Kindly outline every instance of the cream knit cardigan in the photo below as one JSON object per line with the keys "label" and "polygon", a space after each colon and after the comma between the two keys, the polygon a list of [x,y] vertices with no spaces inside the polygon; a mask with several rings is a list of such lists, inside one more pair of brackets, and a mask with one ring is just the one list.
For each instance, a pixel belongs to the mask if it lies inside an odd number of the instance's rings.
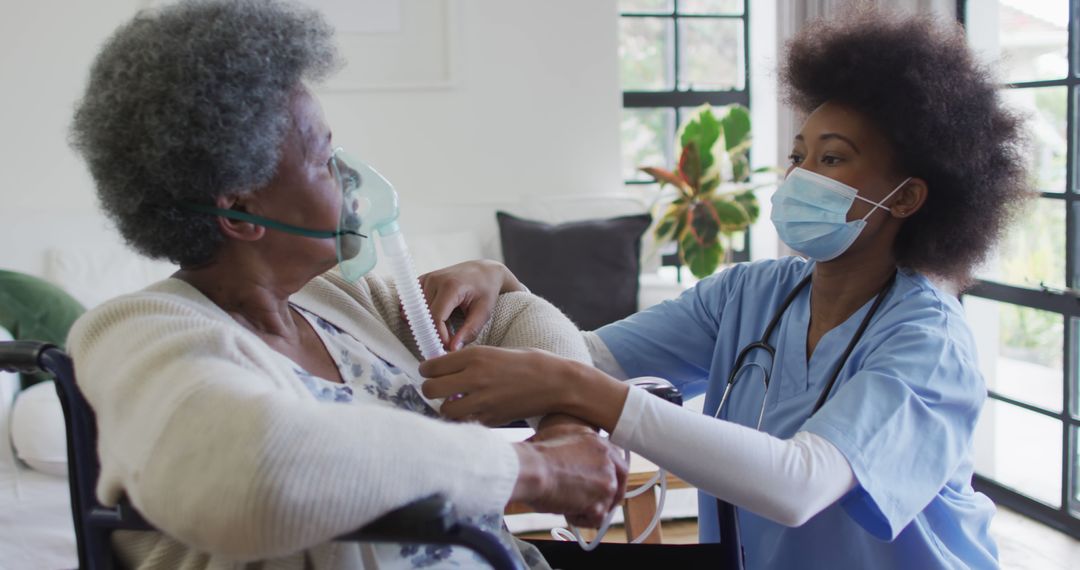
{"label": "cream knit cardigan", "polygon": [[[122,533],[118,542],[139,567],[230,568],[238,561],[274,560],[268,567],[364,567],[358,545],[327,542],[411,501],[437,492],[448,496],[462,514],[501,512],[510,497],[519,468],[515,452],[501,437],[478,425],[453,424],[378,405],[330,405],[318,402],[295,376],[292,361],[273,350],[189,284],[169,278],[139,292],[117,298],[87,313],[75,325],[68,340],[80,386],[97,415],[101,472],[96,491],[102,503],[113,505],[123,493],[150,522],[165,533]],[[375,276],[352,285],[333,272],[314,279],[290,300],[327,320],[359,339],[375,354],[405,370],[416,370],[418,351],[400,314],[394,288]],[[526,293],[503,294],[477,342],[510,347],[537,347],[586,362],[589,353],[576,327],[550,304]]]}

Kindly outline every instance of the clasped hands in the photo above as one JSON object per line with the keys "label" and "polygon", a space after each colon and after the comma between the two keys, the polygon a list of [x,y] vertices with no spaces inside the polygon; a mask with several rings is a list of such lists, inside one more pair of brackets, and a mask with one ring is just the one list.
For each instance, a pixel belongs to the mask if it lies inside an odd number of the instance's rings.
{"label": "clasped hands", "polygon": [[[624,494],[628,468],[623,451],[601,437],[593,427],[572,416],[555,414],[545,416],[533,437],[517,446],[522,475],[511,501],[526,503],[539,512],[563,513],[572,525],[597,528],[608,511],[618,506]],[[442,415],[455,420],[478,421],[489,426],[499,426],[520,418],[544,415],[553,408],[552,382],[543,380],[551,375],[535,373],[543,368],[537,360],[549,357],[544,351],[524,349],[502,349],[491,347],[470,347],[421,364],[421,374],[429,378],[422,387],[424,395],[430,398],[445,398],[462,393],[464,397],[445,400],[441,408]],[[505,378],[516,378],[514,383],[505,382]]]}
{"label": "clasped hands", "polygon": [[[477,421],[493,428],[521,418],[545,416],[532,439],[514,445],[520,464],[519,476],[510,501],[525,503],[538,511],[564,514],[571,525],[598,528],[607,513],[621,502],[624,493],[628,468],[623,451],[598,435],[596,428],[575,417],[550,413],[559,409],[560,383],[573,375],[578,364],[557,358],[541,350],[500,348],[479,346],[460,349],[473,340],[489,319],[499,293],[524,289],[504,266],[496,262],[469,262],[421,276],[421,282],[442,341],[453,353],[421,363],[420,373],[427,378],[422,389],[427,398],[446,398],[440,410],[445,417],[461,421]],[[465,313],[464,325],[452,332],[446,324],[454,310]]]}

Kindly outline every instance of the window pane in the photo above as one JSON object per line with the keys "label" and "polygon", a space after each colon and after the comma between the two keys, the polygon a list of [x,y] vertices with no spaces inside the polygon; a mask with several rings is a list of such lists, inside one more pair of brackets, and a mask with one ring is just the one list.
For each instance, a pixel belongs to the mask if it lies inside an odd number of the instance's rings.
{"label": "window pane", "polygon": [[[1072,386],[1072,400],[1071,411],[1074,418],[1080,419],[1080,367],[1076,367],[1077,369],[1074,376],[1070,379]],[[1071,357],[1074,362],[1080,363],[1080,318],[1071,318],[1072,342],[1073,344]],[[1078,451],[1080,451],[1080,441],[1078,441]],[[1080,471],[1078,471],[1076,476],[1080,477]]]}
{"label": "window pane", "polygon": [[670,13],[673,8],[673,4],[672,0],[619,0],[618,5],[620,11],[624,13]]}
{"label": "window pane", "polygon": [[672,148],[675,130],[675,114],[672,108],[649,109],[623,108],[622,116],[623,180],[652,180],[649,176],[637,169],[644,166],[672,167]]}
{"label": "window pane", "polygon": [[741,20],[718,19],[681,19],[679,23],[681,58],[679,84],[680,90],[738,90],[744,88],[743,31]]}
{"label": "window pane", "polygon": [[620,42],[621,80],[623,89],[632,91],[669,90],[673,89],[673,60],[672,19],[668,18],[620,18]]}
{"label": "window pane", "polygon": [[1002,78],[1009,83],[1028,81],[1059,79],[1066,77],[1068,70],[1067,44],[1068,0],[999,0],[1001,1],[968,2],[967,16],[969,35],[973,44],[987,61],[999,62]]}
{"label": "window pane", "polygon": [[681,0],[679,4],[679,12],[687,14],[743,14],[743,0]]}
{"label": "window pane", "polygon": [[1059,289],[1065,287],[1065,204],[1063,200],[1052,198],[1038,198],[1015,222],[988,261],[977,273],[980,278],[1037,289],[1041,284]]}
{"label": "window pane", "polygon": [[1008,397],[1054,411],[1062,410],[1063,348],[1064,317],[1059,314],[968,296],[964,296],[965,311],[974,334],[982,373],[989,389]]}
{"label": "window pane", "polygon": [[1054,507],[1059,507],[1061,502],[1062,444],[1062,427],[1060,421],[995,400],[988,399],[980,417],[975,436],[975,468],[977,472],[1011,488]]}
{"label": "window pane", "polygon": [[[1074,462],[1073,473],[1073,483],[1074,501],[1078,504],[1080,504],[1080,429],[1073,427],[1072,430],[1072,437],[1074,442],[1078,442],[1074,448],[1075,454],[1073,458]],[[1080,512],[1073,511],[1073,515],[1080,515]]]}
{"label": "window pane", "polygon": [[1020,112],[1028,122],[1026,126],[1032,137],[1032,181],[1039,190],[1054,192],[1064,192],[1066,183],[1067,131],[1067,87],[1047,87],[1045,88],[1019,88],[1005,90],[1004,96],[1010,107]]}

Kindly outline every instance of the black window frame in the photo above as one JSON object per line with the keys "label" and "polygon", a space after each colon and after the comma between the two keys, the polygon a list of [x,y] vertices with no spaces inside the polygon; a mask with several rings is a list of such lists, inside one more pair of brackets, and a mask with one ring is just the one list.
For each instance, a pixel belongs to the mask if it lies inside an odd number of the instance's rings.
{"label": "black window frame", "polygon": [[[1060,314],[1063,325],[1063,404],[1060,413],[989,390],[990,399],[1058,420],[1062,430],[1062,462],[1060,506],[1056,508],[986,476],[976,473],[973,479],[974,486],[997,503],[1080,539],[1080,476],[1077,472],[1077,453],[1080,434],[1080,351],[1080,185],[1077,177],[1078,97],[1080,93],[1080,0],[1067,0],[1069,13],[1067,48],[1068,71],[1064,79],[1019,82],[1003,85],[1004,89],[1027,89],[1049,87],[1066,87],[1066,188],[1061,192],[1039,191],[1040,198],[1062,200],[1066,213],[1065,289],[1044,286],[1029,288],[983,279],[963,294],[990,300]],[[956,15],[962,26],[966,23],[967,0],[957,0]]]}
{"label": "black window frame", "polygon": [[[676,128],[682,123],[682,108],[695,107],[707,103],[715,107],[720,107],[738,103],[750,110],[750,0],[742,0],[743,10],[741,14],[729,13],[688,14],[680,12],[680,0],[672,0],[671,11],[659,12],[619,12],[620,19],[625,18],[666,18],[672,20],[673,70],[674,79],[672,89],[661,91],[622,91],[623,109],[673,109]],[[679,90],[679,73],[682,56],[679,38],[679,20],[710,19],[742,20],[743,42],[743,89],[700,91],[692,89]],[[742,249],[732,252],[731,262],[750,261],[750,229],[743,233]],[[630,186],[656,184],[650,180],[624,180],[624,184]],[[663,265],[680,265],[676,254],[662,258]]]}

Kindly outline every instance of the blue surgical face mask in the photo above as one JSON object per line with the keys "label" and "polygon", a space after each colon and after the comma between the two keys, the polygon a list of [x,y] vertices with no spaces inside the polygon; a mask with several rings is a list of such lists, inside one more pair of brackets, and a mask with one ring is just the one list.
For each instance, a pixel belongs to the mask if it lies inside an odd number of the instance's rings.
{"label": "blue surgical face mask", "polygon": [[[831,178],[800,168],[794,168],[773,195],[771,219],[781,240],[794,250],[816,261],[828,261],[837,257],[847,250],[856,239],[866,225],[866,221],[877,208],[892,211],[883,204],[912,178],[908,178],[895,188],[880,202],[875,202],[859,196],[856,189]],[[872,205],[871,210],[859,220],[847,221],[847,214],[856,198]]]}
{"label": "blue surgical face mask", "polygon": [[335,238],[337,260],[343,276],[350,281],[356,281],[374,267],[377,257],[372,232],[395,222],[399,213],[397,195],[390,183],[370,166],[347,156],[339,147],[333,153],[329,165],[343,196],[337,230],[320,230],[300,227],[240,211],[223,209],[201,204],[184,202],[179,205],[187,210],[230,218],[301,236],[322,239]]}

